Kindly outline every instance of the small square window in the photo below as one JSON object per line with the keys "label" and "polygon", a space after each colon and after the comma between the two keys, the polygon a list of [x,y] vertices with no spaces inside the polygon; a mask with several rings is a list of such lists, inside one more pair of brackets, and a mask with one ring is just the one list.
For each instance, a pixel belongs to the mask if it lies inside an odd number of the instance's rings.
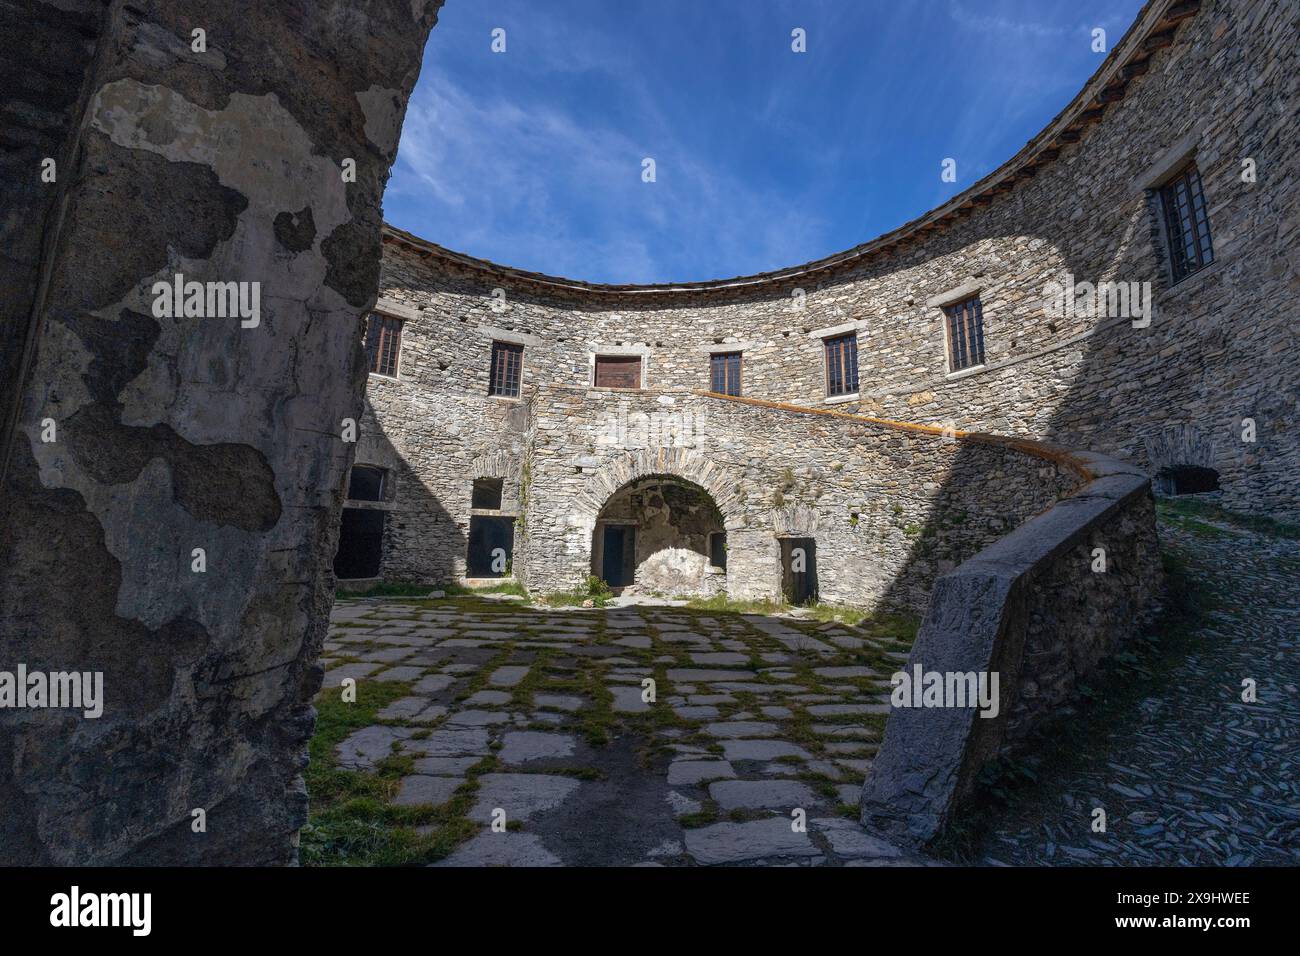
{"label": "small square window", "polygon": [[856,333],[824,339],[824,345],[826,372],[826,394],[831,397],[858,393],[858,372],[857,339]]}
{"label": "small square window", "polygon": [[984,364],[984,337],[982,321],[982,307],[980,299],[977,295],[971,298],[944,308],[947,317],[949,352],[949,371],[954,372]]}
{"label": "small square window", "polygon": [[375,466],[363,465],[354,465],[350,472],[347,497],[353,500],[382,502],[386,470]]}
{"label": "small square window", "polygon": [[1194,163],[1188,165],[1159,190],[1160,202],[1164,216],[1165,231],[1169,255],[1172,281],[1176,283],[1213,262],[1214,256],[1204,196],[1199,173]]}
{"label": "small square window", "polygon": [[402,320],[374,312],[370,317],[366,332],[366,348],[369,360],[369,373],[396,378],[398,369],[402,327]]}
{"label": "small square window", "polygon": [[734,396],[741,396],[741,374],[742,352],[712,354],[710,358],[710,391],[719,394]]}
{"label": "small square window", "polygon": [[500,342],[492,342],[489,394],[492,395],[516,398],[520,396],[523,350],[523,346],[519,344]]}
{"label": "small square window", "polygon": [[471,506],[473,509],[500,510],[502,506],[503,490],[503,478],[479,478],[474,480],[473,485]]}

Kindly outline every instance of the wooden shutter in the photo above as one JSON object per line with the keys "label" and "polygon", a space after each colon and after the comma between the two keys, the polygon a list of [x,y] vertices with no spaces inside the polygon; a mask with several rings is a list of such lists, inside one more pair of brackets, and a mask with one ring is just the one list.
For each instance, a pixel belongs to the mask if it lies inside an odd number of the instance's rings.
{"label": "wooden shutter", "polygon": [[637,389],[641,387],[641,356],[597,356],[595,362],[595,386],[600,387]]}

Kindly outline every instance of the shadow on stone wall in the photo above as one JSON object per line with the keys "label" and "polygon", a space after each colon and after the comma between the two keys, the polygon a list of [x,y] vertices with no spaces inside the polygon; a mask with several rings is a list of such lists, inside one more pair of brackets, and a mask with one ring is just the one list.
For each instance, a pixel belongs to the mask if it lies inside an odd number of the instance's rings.
{"label": "shadow on stone wall", "polygon": [[[372,464],[388,469],[390,478],[384,491],[385,525],[380,579],[386,582],[408,582],[420,584],[438,584],[455,580],[458,564],[463,569],[468,543],[467,530],[459,525],[431,486],[421,478],[421,466],[410,463],[405,453],[391,439],[367,394],[361,421],[355,464]],[[471,494],[472,476],[464,476],[466,502]]]}

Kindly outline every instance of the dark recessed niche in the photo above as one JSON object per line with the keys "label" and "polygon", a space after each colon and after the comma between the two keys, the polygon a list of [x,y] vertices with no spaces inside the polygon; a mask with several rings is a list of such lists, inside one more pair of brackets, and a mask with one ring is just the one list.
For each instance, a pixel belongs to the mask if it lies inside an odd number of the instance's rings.
{"label": "dark recessed niche", "polygon": [[473,481],[472,500],[471,507],[475,509],[494,510],[500,510],[502,506],[503,482],[502,478],[478,478]]}
{"label": "dark recessed niche", "polygon": [[378,502],[383,500],[383,493],[386,474],[386,470],[375,466],[357,464],[351,468],[347,498],[357,500]]}
{"label": "dark recessed niche", "polygon": [[1156,476],[1157,490],[1166,495],[1185,495],[1211,492],[1220,490],[1219,474],[1216,470],[1200,466],[1182,465],[1162,469]]}

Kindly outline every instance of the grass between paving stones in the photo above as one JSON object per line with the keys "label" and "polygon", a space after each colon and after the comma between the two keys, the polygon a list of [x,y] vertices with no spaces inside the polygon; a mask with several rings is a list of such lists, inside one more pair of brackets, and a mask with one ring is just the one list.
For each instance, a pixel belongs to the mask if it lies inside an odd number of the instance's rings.
{"label": "grass between paving stones", "polygon": [[767,600],[733,600],[723,592],[707,598],[687,598],[686,607],[692,610],[720,613],[776,615],[790,610],[790,606],[784,603]]}
{"label": "grass between paving stones", "polygon": [[575,732],[580,733],[591,747],[599,747],[609,743],[613,735],[613,730],[618,722],[613,709],[613,695],[596,676],[594,668],[587,670],[579,668],[575,677],[563,680],[553,679],[543,686],[546,692],[582,694],[588,702],[573,715],[573,725]]}
{"label": "grass between paving stones", "polygon": [[[310,762],[305,775],[310,802],[309,819],[301,834],[300,861],[306,866],[369,865],[402,866],[431,862],[449,853],[458,844],[478,830],[465,816],[473,800],[468,786],[443,808],[391,806],[401,778],[412,771],[413,756],[396,754],[377,762],[375,773],[340,768],[333,749],[354,731],[378,723],[377,711],[411,692],[411,683],[359,680],[356,703],[345,703],[338,688],[327,688],[316,697],[317,729],[309,745]],[[416,833],[415,826],[433,826],[429,834]]]}
{"label": "grass between paving stones", "polygon": [[854,628],[871,617],[870,612],[864,609],[845,605],[837,605],[818,602],[807,607],[807,611],[812,618],[823,623],[840,623]]}
{"label": "grass between paving stones", "polygon": [[[1194,534],[1203,529],[1217,532],[1220,537],[1228,536],[1219,529],[1204,525],[1199,519],[1218,521],[1244,530],[1292,540],[1300,539],[1300,524],[1279,521],[1268,517],[1243,514],[1226,509],[1215,503],[1186,496],[1171,499],[1158,498],[1156,502],[1157,514],[1162,522],[1177,526]],[[1186,519],[1193,519],[1190,528]]]}
{"label": "grass between paving stones", "polygon": [[423,596],[434,590],[439,590],[438,586],[423,584],[395,582],[391,583],[380,583],[362,591],[336,590],[336,599],[342,599],[391,596]]}

